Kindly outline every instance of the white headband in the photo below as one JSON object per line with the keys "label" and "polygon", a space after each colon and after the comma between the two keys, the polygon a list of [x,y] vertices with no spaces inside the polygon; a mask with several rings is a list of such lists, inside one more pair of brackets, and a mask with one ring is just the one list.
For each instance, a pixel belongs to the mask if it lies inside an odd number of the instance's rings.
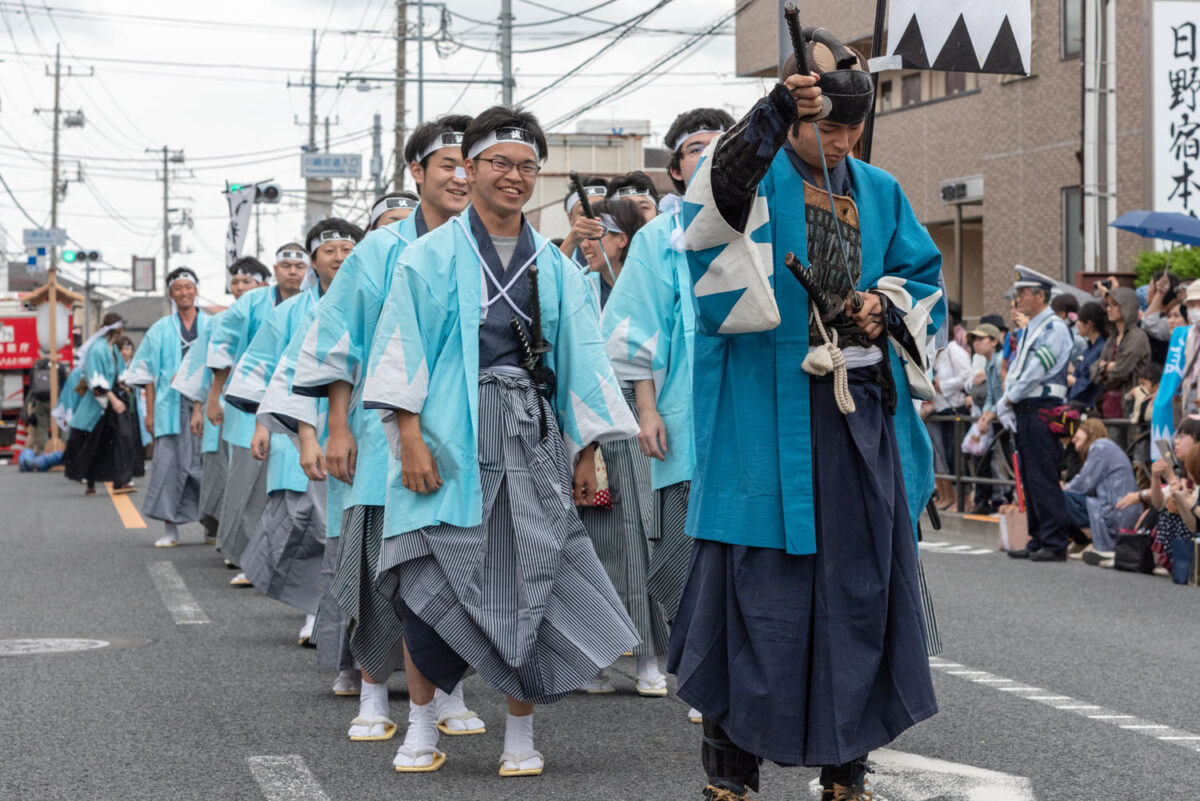
{"label": "white headband", "polygon": [[437,151],[449,147],[456,147],[461,149],[461,145],[463,140],[463,133],[454,131],[445,131],[437,136],[434,140],[425,150],[421,152],[416,160],[418,163],[423,162],[430,156]]}
{"label": "white headband", "polygon": [[611,214],[603,213],[600,217],[600,221],[604,224],[607,233],[624,233],[623,229],[620,228]]}
{"label": "white headband", "polygon": [[311,266],[311,260],[309,254],[299,250],[290,249],[277,252],[276,257],[276,264],[282,261],[301,261],[307,266]]}
{"label": "white headband", "polygon": [[182,280],[188,280],[198,286],[198,277],[189,269],[181,268],[175,276],[169,281],[167,286],[168,292],[178,282]]}
{"label": "white headband", "polygon": [[721,134],[726,131],[718,129],[699,129],[681,134],[676,140],[673,147],[673,152],[677,152],[686,140],[694,136],[702,134]]}
{"label": "white headband", "polygon": [[[584,193],[590,198],[594,197],[603,198],[607,193],[606,186],[594,185],[584,187]],[[573,192],[566,198],[566,207],[568,214],[580,200],[579,193]]]}
{"label": "white headband", "polygon": [[347,241],[352,243],[356,242],[352,237],[339,231],[327,229],[312,237],[308,242],[309,250],[314,253],[322,245],[326,243],[340,241]]}
{"label": "white headband", "polygon": [[507,127],[492,131],[486,136],[474,143],[466,157],[473,159],[489,148],[498,144],[506,142],[513,142],[527,146],[533,151],[535,158],[540,160],[541,155],[533,135],[524,129],[515,127]]}
{"label": "white headband", "polygon": [[247,276],[256,277],[260,280],[266,280],[267,276],[266,274],[256,269],[242,267],[230,270],[228,274],[232,277],[241,276]]}
{"label": "white headband", "polygon": [[614,194],[612,198],[619,199],[633,197],[645,197],[653,199],[653,195],[647,189],[635,186],[627,186],[619,188]]}
{"label": "white headband", "polygon": [[373,226],[379,218],[383,216],[387,211],[397,209],[415,209],[418,205],[418,201],[408,197],[389,197],[382,200],[373,207],[370,213],[369,224]]}

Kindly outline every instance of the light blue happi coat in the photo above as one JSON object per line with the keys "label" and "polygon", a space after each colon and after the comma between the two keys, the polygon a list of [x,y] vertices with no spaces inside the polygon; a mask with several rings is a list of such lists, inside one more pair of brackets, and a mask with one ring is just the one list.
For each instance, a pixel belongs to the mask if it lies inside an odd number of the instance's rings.
{"label": "light blue happi coat", "polygon": [[65,385],[61,387],[58,396],[58,403],[54,410],[55,418],[63,428],[69,426],[73,418],[74,411],[77,407],[81,397],[74,391],[83,375],[84,366],[82,361],[78,361],[68,375]]}
{"label": "light blue happi coat", "polygon": [[118,375],[116,351],[105,339],[101,338],[94,342],[87,351],[82,368],[81,374],[86,380],[88,391],[81,397],[74,392],[76,384],[69,384],[63,389],[78,398],[71,421],[70,428],[80,431],[91,432],[102,417],[107,406],[107,401],[102,404],[95,394],[96,391],[106,392],[113,389],[113,379]]}
{"label": "light blue happi coat", "polygon": [[[170,386],[182,363],[184,342],[180,317],[175,313],[159,319],[147,331],[124,376],[125,383],[134,386],[153,384],[155,388],[154,421],[154,438],[180,434],[181,394]],[[205,338],[210,323],[210,315],[197,309],[196,337],[191,346]]]}
{"label": "light blue happi coat", "polygon": [[[260,328],[278,302],[277,288],[273,286],[254,288],[243,295],[221,314],[219,320],[210,337],[206,352],[206,366],[210,369],[231,369],[243,355]],[[230,444],[245,448],[249,447],[254,431],[254,416],[227,404],[221,436]]]}
{"label": "light blue happi coat", "polygon": [[[694,390],[697,465],[689,504],[687,531],[694,537],[740,545],[781,549],[796,555],[816,552],[812,474],[811,425],[809,377],[800,367],[808,352],[809,297],[783,264],[789,250],[809,266],[803,181],[783,149],[778,152],[757,190],[743,233],[725,222],[711,193],[711,145],[688,189],[684,204],[687,250],[697,307]],[[907,332],[923,354],[944,319],[945,305],[939,286],[941,256],[893,177],[882,170],[852,158],[848,162],[862,238],[862,274],[857,289],[880,291],[903,316]],[[894,339],[889,350],[898,398],[894,420],[913,529],[933,489],[932,447],[911,398],[932,392],[923,367],[898,350]]]}
{"label": "light blue happi coat", "polygon": [[[206,367],[206,355],[213,331],[219,326],[221,317],[226,313],[222,311],[213,316],[203,334],[198,334],[171,383],[172,388],[193,402],[205,404],[212,381],[212,371]],[[219,450],[220,428],[209,422],[202,406],[202,416],[204,423],[201,453],[214,453]],[[221,404],[228,419],[228,410],[223,398]]]}
{"label": "light blue happi coat", "polygon": [[695,324],[695,313],[690,274],[683,248],[682,222],[678,212],[660,214],[634,235],[623,267],[602,314],[602,326],[608,352],[616,376],[623,381],[654,380],[657,408],[667,432],[666,460],[651,459],[652,488],[659,489],[692,479],[695,464],[694,431],[692,408],[692,370]]}
{"label": "light blue happi coat", "polygon": [[1176,326],[1172,333],[1168,353],[1152,411],[1150,446],[1150,455],[1152,460],[1158,460],[1161,456],[1157,443],[1161,440],[1173,441],[1175,430],[1173,401],[1183,382],[1187,353],[1187,340],[1193,325]]}
{"label": "light blue happi coat", "polygon": [[[226,394],[229,404],[249,413],[253,420],[288,345],[315,303],[320,288],[314,284],[274,307],[269,314],[230,373]],[[284,490],[307,492],[309,482],[300,465],[299,453],[290,436],[280,433],[272,433],[267,464],[267,493]]]}
{"label": "light blue happi coat", "polygon": [[383,427],[377,412],[363,409],[361,399],[370,350],[398,262],[406,247],[418,239],[418,209],[404,219],[368,233],[355,247],[339,269],[337,278],[315,308],[315,320],[303,333],[297,349],[292,387],[294,394],[327,395],[329,384],[343,380],[354,387],[349,416],[349,423],[357,444],[356,470],[353,483],[345,497],[346,506],[382,506],[386,503],[390,471],[393,467]]}
{"label": "light blue happi coat", "polygon": [[[411,244],[400,257],[369,355],[363,401],[367,407],[380,409],[395,459],[400,457],[395,425],[387,420],[399,409],[420,414],[421,432],[436,461],[444,485],[432,494],[420,495],[402,487],[399,468],[391,472],[384,532],[385,538],[441,523],[473,528],[483,520],[478,451],[479,332],[487,286],[478,245],[463,214]],[[556,375],[554,405],[569,463],[585,445],[630,437],[638,433],[637,425],[623,398],[602,344],[594,301],[578,268],[536,232],[532,232],[539,280],[542,333],[551,346],[546,362]],[[486,313],[514,315],[502,297]]]}

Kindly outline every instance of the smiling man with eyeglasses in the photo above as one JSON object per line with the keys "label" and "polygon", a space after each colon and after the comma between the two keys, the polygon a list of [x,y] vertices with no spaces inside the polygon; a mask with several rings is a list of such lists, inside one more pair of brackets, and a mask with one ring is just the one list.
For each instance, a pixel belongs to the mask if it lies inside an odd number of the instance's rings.
{"label": "smiling man with eyeglasses", "polygon": [[593,499],[596,491],[594,444],[632,436],[638,432],[601,345],[596,308],[581,272],[526,222],[521,210],[533,193],[547,143],[535,116],[500,105],[478,115],[464,133],[462,149],[473,201],[464,213],[409,246],[400,257],[372,346],[362,404],[379,411],[399,469],[391,469],[377,583],[403,617],[407,680],[410,697],[409,728],[392,764],[402,773],[439,770],[447,756],[439,750],[435,687],[450,693],[469,668],[509,699],[504,748],[498,764],[501,777],[542,774],[545,762],[533,743],[532,704],[553,702],[574,691],[638,643],[638,636],[572,505],[572,497]]}

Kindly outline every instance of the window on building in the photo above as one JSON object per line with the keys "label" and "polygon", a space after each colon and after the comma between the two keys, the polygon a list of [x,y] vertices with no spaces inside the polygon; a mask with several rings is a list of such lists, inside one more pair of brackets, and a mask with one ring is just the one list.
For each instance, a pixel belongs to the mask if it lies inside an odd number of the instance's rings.
{"label": "window on building", "polygon": [[1082,35],[1082,0],[1061,0],[1061,30],[1062,34],[1061,47],[1061,54],[1063,59],[1078,57],[1081,51]]}
{"label": "window on building", "polygon": [[1062,251],[1064,280],[1073,284],[1075,276],[1083,270],[1083,249],[1084,243],[1082,217],[1082,188],[1078,186],[1070,186],[1061,189],[1062,205],[1061,217],[1062,223]]}
{"label": "window on building", "polygon": [[892,94],[893,81],[889,80],[882,80],[879,82],[878,95],[878,104],[877,111],[884,112],[891,110],[894,105]]}
{"label": "window on building", "polygon": [[967,91],[967,77],[966,73],[960,72],[947,72],[945,75],[945,93],[947,96]]}
{"label": "window on building", "polygon": [[917,103],[922,100],[922,89],[921,85],[922,77],[920,73],[914,73],[905,75],[901,78],[901,105],[905,106]]}

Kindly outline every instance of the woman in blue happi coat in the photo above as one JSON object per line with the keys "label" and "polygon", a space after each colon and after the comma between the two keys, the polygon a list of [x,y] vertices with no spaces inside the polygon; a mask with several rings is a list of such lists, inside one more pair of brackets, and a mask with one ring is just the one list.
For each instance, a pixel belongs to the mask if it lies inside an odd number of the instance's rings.
{"label": "woman in blue happi coat", "polygon": [[637,430],[603,351],[595,306],[579,270],[527,223],[521,210],[533,194],[547,142],[535,118],[524,111],[495,106],[473,119],[461,144],[473,202],[464,213],[407,247],[399,260],[372,347],[363,400],[365,407],[379,409],[399,470],[392,471],[379,565],[381,586],[390,592],[403,619],[410,707],[408,731],[393,763],[398,771],[437,771],[447,758],[438,748],[434,687],[450,692],[470,667],[509,699],[500,776],[528,776],[542,773],[543,757],[533,746],[533,703],[551,703],[580,687],[635,645],[638,638],[572,506],[572,497],[590,501],[596,492],[594,444],[633,435]]}
{"label": "woman in blue happi coat", "polygon": [[165,533],[155,544],[156,548],[178,546],[178,525],[199,520],[199,491],[202,472],[200,441],[190,430],[191,402],[171,387],[171,382],[194,342],[206,334],[210,315],[196,307],[198,277],[189,267],[179,267],[167,275],[168,292],[173,306],[171,314],[160,319],[149,328],[135,353],[124,379],[125,384],[144,387],[146,398],[145,427],[154,438],[154,452],[150,479],[142,509],[146,516],[163,521]]}
{"label": "woman in blue happi coat", "polygon": [[[890,174],[850,157],[873,101],[873,84],[860,56],[820,28],[804,33],[809,63],[821,74],[820,82],[785,65],[782,82],[706,152],[684,198],[686,238],[697,309],[694,398],[697,463],[689,506],[688,531],[695,539],[690,572],[673,630],[669,668],[679,677],[679,696],[704,713],[705,798],[744,798],[748,788],[757,789],[759,761],[822,767],[823,799],[865,799],[866,754],[937,711],[926,651],[914,522],[932,492],[931,448],[911,398],[931,393],[922,357],[943,316],[939,253]],[[784,264],[794,252],[803,284]]]}

